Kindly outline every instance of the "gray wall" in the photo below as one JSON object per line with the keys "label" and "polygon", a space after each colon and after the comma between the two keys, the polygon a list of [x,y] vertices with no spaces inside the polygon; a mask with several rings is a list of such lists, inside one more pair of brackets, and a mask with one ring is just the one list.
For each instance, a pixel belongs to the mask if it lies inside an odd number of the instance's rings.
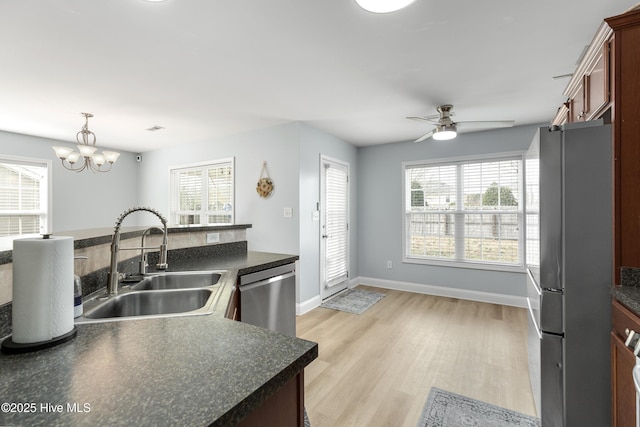
{"label": "gray wall", "polygon": [[[432,285],[519,296],[524,296],[524,274],[463,268],[455,268],[402,263],[403,210],[402,205],[402,162],[419,160],[456,157],[525,150],[530,143],[538,126],[525,126],[512,128],[464,134],[449,142],[429,140],[420,143],[406,142],[359,148],[358,188],[359,276],[424,285]],[[387,269],[387,260],[393,261],[393,269]]]}
{"label": "gray wall", "polygon": [[[349,162],[351,166],[352,181],[350,189],[354,196],[351,209],[351,219],[355,224],[357,212],[355,205],[357,161],[357,148],[325,133],[300,123],[291,123],[203,142],[183,145],[143,153],[140,165],[139,194],[140,204],[156,207],[167,214],[169,209],[169,167],[235,156],[236,222],[253,224],[247,231],[249,250],[299,254],[297,302],[303,302],[319,295],[319,222],[312,221],[311,216],[319,197],[319,165],[320,153]],[[262,164],[266,160],[275,188],[273,195],[267,199],[260,198],[255,190]],[[354,226],[351,233],[351,261],[353,274],[357,274],[357,232]],[[283,218],[284,207],[293,207],[293,218]]]}
{"label": "gray wall", "polygon": [[[401,165],[404,161],[453,157],[522,150],[526,149],[538,126],[520,127],[462,135],[450,142],[399,143],[359,148],[302,123],[291,123],[214,140],[145,152],[139,164],[134,153],[123,152],[113,170],[107,174],[75,173],[63,170],[50,146],[70,143],[0,131],[0,153],[53,160],[53,232],[112,226],[122,211],[132,206],[141,205],[153,207],[166,214],[169,210],[169,167],[235,156],[236,180],[236,222],[253,224],[247,235],[250,250],[300,254],[298,302],[302,303],[319,296],[319,221],[312,221],[312,213],[320,199],[320,154],[326,155],[349,163],[351,176],[350,275],[417,284],[433,285],[520,296],[524,295],[524,274],[402,263],[402,244]],[[260,198],[255,191],[263,161],[267,161],[269,172],[276,186],[273,195],[267,199]],[[153,224],[153,217],[141,215],[129,219],[127,225]],[[293,218],[283,218],[284,207],[293,207]],[[393,269],[386,269],[387,260],[393,261]]]}
{"label": "gray wall", "polygon": [[[202,162],[231,157],[235,157],[235,202],[236,224],[253,224],[247,231],[249,250],[294,254],[298,254],[299,247],[298,176],[298,124],[292,123],[240,134],[203,142],[187,144],[143,153],[140,165],[140,177],[138,187],[140,204],[153,207],[168,215],[169,211],[169,167]],[[269,174],[274,183],[274,192],[270,198],[261,198],[255,190],[260,174],[263,162],[266,161]],[[284,218],[283,212],[285,207],[293,208],[293,218]]]}
{"label": "gray wall", "polygon": [[301,123],[300,128],[300,228],[300,255],[302,261],[299,276],[301,286],[299,298],[299,302],[303,302],[320,295],[320,221],[312,221],[312,212],[316,209],[316,205],[320,200],[320,156],[325,155],[349,163],[350,167],[350,181],[349,185],[350,201],[349,211],[350,217],[350,277],[358,277],[358,229],[356,225],[358,218],[357,200],[358,186],[358,149],[354,146],[328,134],[305,125]]}
{"label": "gray wall", "polygon": [[[118,150],[122,154],[109,173],[93,173],[89,171],[78,173],[69,171],[63,168],[51,147],[55,145],[75,146],[69,142],[0,131],[0,154],[34,158],[52,161],[52,181],[53,191],[52,232],[56,233],[91,228],[112,226],[121,212],[137,203],[137,190],[135,184],[138,171],[135,154]],[[99,149],[108,149],[101,145]],[[138,225],[132,221],[131,225]]]}

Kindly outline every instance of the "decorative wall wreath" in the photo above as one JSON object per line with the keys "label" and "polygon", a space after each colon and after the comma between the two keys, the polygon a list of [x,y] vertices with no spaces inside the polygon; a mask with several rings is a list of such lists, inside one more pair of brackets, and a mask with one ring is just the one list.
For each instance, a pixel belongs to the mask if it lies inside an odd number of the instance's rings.
{"label": "decorative wall wreath", "polygon": [[261,172],[260,177],[257,184],[256,190],[260,197],[267,198],[271,196],[274,189],[274,185],[268,174],[266,163],[264,160]]}

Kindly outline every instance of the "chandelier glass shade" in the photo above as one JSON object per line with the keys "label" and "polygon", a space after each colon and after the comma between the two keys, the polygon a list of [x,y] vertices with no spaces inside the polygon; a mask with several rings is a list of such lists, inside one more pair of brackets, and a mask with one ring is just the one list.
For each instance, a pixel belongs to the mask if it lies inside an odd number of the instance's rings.
{"label": "chandelier glass shade", "polygon": [[96,141],[96,137],[94,133],[88,129],[88,119],[94,116],[90,113],[81,113],[85,118],[85,123],[82,128],[76,135],[77,145],[78,151],[74,151],[73,148],[65,146],[53,146],[57,158],[61,160],[62,164],[66,169],[78,172],[85,170],[90,170],[93,172],[108,172],[119,157],[120,153],[113,151],[107,151],[97,152],[98,148],[95,145]]}

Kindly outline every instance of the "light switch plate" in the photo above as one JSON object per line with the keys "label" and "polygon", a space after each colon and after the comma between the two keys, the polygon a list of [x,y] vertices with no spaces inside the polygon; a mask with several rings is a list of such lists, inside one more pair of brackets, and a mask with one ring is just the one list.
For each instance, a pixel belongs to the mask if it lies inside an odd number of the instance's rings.
{"label": "light switch plate", "polygon": [[288,207],[285,207],[284,210],[284,217],[287,218],[292,218],[293,214],[292,213],[292,208]]}

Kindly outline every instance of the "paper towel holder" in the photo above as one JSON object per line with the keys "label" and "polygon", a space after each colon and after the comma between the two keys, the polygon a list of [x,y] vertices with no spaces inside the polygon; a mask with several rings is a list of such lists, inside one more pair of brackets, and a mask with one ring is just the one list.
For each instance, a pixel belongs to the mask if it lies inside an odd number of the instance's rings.
{"label": "paper towel holder", "polygon": [[50,340],[31,343],[14,343],[11,336],[7,337],[2,343],[0,348],[3,353],[8,354],[19,354],[37,351],[53,347],[73,339],[77,334],[77,327],[74,325],[73,329],[69,332],[65,334]]}
{"label": "paper towel holder", "polygon": [[[39,341],[27,343],[17,343],[13,341],[13,334],[4,339],[0,345],[0,352],[7,354],[19,354],[37,351],[53,347],[68,341],[76,337],[77,335],[77,328],[75,323],[70,331],[49,340]],[[49,233],[41,234],[42,240],[48,240],[53,236]]]}

